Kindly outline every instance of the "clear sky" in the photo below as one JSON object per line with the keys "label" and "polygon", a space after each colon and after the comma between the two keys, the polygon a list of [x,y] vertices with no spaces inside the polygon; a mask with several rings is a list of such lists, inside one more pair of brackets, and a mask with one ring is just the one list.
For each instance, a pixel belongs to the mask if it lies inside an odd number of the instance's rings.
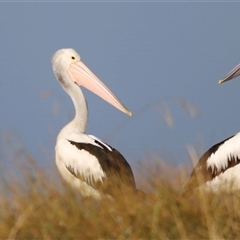
{"label": "clear sky", "polygon": [[[74,48],[81,56],[85,63],[121,100],[133,113],[132,119],[125,115],[91,93],[84,89],[89,107],[89,121],[87,132],[104,140],[123,154],[132,166],[138,161],[148,162],[150,157],[157,155],[168,161],[173,161],[178,164],[189,162],[186,146],[191,145],[199,151],[207,150],[212,145],[240,131],[240,78],[219,86],[218,80],[226,75],[240,60],[240,3],[119,3],[88,3],[84,3],[0,3],[0,159],[4,167],[12,148],[19,152],[23,145],[40,166],[52,166],[54,162],[54,149],[56,136],[60,130],[74,115],[73,105],[69,97],[62,89],[52,73],[51,58],[54,52],[61,48]],[[169,115],[173,121],[169,126],[164,119]]]}

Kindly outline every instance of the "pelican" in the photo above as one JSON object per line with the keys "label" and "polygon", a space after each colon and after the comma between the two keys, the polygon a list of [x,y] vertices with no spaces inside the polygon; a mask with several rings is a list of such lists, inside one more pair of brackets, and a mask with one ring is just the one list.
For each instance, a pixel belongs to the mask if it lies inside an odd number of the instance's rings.
{"label": "pelican", "polygon": [[56,141],[55,152],[56,164],[59,171],[63,178],[73,187],[79,189],[82,196],[87,197],[92,197],[100,200],[103,193],[110,194],[117,190],[121,190],[123,186],[135,190],[136,188],[133,173],[130,166],[123,156],[116,150],[98,138],[92,135],[88,135],[85,133],[88,117],[88,110],[86,100],[79,86],[84,87],[91,91],[121,111],[131,116],[132,114],[120,101],[102,82],[83,62],[79,54],[71,48],[58,50],[52,57],[52,65],[54,74],[63,88],[71,98],[75,108],[75,116],[60,132]]}
{"label": "pelican", "polygon": [[[213,146],[206,152],[200,157],[199,161],[191,173],[190,178],[184,189],[184,195],[188,195],[190,193],[199,186],[207,191],[216,192],[222,191],[229,192],[233,190],[239,190],[240,188],[240,132],[218,143]],[[232,79],[240,75],[240,64],[239,64],[231,70],[224,78],[219,80],[219,84],[223,83]]]}

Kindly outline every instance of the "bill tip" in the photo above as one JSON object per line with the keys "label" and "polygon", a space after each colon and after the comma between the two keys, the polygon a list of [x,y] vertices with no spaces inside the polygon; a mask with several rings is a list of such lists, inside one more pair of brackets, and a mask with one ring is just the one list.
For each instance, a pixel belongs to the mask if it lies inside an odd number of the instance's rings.
{"label": "bill tip", "polygon": [[132,116],[132,112],[130,111],[128,111],[127,114],[131,117]]}
{"label": "bill tip", "polygon": [[221,79],[217,82],[220,84],[225,80],[223,79]]}

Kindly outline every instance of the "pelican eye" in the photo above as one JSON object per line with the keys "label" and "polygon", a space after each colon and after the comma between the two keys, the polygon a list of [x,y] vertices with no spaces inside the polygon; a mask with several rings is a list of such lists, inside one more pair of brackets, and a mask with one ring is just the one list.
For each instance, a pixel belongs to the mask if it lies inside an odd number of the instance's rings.
{"label": "pelican eye", "polygon": [[74,60],[75,60],[75,57],[74,56],[70,57]]}

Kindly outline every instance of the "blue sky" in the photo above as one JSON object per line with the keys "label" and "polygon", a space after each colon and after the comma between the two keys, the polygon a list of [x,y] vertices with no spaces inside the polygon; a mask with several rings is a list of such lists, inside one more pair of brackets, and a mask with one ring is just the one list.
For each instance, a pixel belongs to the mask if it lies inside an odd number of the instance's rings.
{"label": "blue sky", "polygon": [[[74,115],[72,102],[54,77],[51,67],[51,57],[57,49],[69,47],[74,48],[81,56],[85,63],[121,100],[134,113],[131,118],[117,110],[91,93],[84,89],[89,108],[89,120],[87,132],[101,138],[121,152],[133,167],[138,160],[147,163],[150,159],[146,156],[160,156],[167,162],[174,162],[178,164],[188,164],[188,156],[186,146],[191,145],[200,152],[207,149],[212,145],[238,132],[240,128],[240,78],[219,86],[218,80],[227,74],[240,60],[240,33],[239,29],[240,15],[240,3],[95,3],[0,3],[0,158],[3,170],[13,148],[16,153],[24,147],[40,166],[54,166],[54,149],[56,136],[60,130]],[[169,127],[164,119],[168,111],[174,124]],[[195,109],[185,112],[182,103]]]}

